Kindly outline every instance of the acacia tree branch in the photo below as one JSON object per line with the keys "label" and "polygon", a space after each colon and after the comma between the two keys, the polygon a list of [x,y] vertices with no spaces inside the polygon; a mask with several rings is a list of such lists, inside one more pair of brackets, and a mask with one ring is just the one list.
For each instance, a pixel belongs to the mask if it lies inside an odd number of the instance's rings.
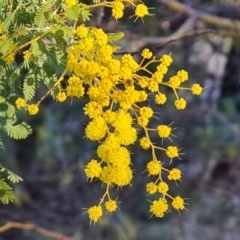
{"label": "acacia tree branch", "polygon": [[[149,45],[155,48],[156,45],[163,44],[168,45],[165,43],[169,42],[173,42],[178,40],[188,33],[190,32],[193,33],[193,29],[194,27],[196,18],[193,16],[191,16],[172,34],[170,36],[162,37],[157,36],[151,37],[153,36],[149,37],[135,34],[134,36],[132,33],[125,32],[125,40],[123,41],[128,40],[122,44],[124,49],[125,49],[124,53],[122,51],[118,51],[116,55],[120,55],[126,53],[125,52],[129,53],[134,54],[138,53],[139,49],[147,45]],[[194,32],[195,35],[197,33],[195,32]]]}
{"label": "acacia tree branch", "polygon": [[[201,35],[214,34],[216,34],[216,31],[209,29],[205,30],[195,31],[193,31],[189,34],[180,36],[178,37],[172,38],[172,35],[171,35],[167,37],[160,37],[158,43],[159,44],[154,44],[150,47],[152,51],[157,51],[161,50],[172,43],[176,42],[180,40],[185,40],[193,37],[197,37]],[[135,50],[137,51],[119,51],[113,54],[118,55],[128,54],[135,55],[140,53],[140,50]],[[141,47],[145,46],[147,44],[153,43],[150,40],[150,43],[147,40]],[[156,38],[157,40],[157,37]],[[163,41],[164,40],[166,41]]]}
{"label": "acacia tree branch", "polygon": [[[209,14],[203,11],[197,10],[189,6],[180,3],[174,0],[159,0],[159,2],[167,6],[173,10],[187,14],[189,17],[174,33],[169,36],[163,37],[147,37],[139,35],[126,31],[125,34],[125,40],[128,41],[121,44],[124,50],[116,53],[116,55],[121,55],[126,53],[137,54],[142,47],[149,45],[155,50],[158,50],[178,40],[196,36],[204,34],[214,34],[218,33],[224,36],[240,37],[240,21],[216,16],[212,14]],[[194,31],[195,23],[197,19],[198,19],[205,23],[221,28],[220,30],[209,30],[211,29],[203,30],[198,30]]]}
{"label": "acacia tree branch", "polygon": [[74,238],[70,237],[59,234],[56,233],[45,229],[36,225],[37,224],[29,223],[11,222],[9,222],[4,225],[0,227],[0,233],[4,232],[10,229],[14,228],[28,230],[34,230],[40,234],[45,236],[48,237],[55,239],[68,240],[77,240]]}
{"label": "acacia tree branch", "polygon": [[190,16],[194,15],[194,16],[207,24],[209,24],[223,28],[227,28],[235,31],[239,31],[240,33],[240,21],[236,20],[232,20],[227,18],[215,16],[216,15],[209,14],[203,11],[197,10],[194,9],[190,7],[180,3],[174,0],[159,0],[159,2],[167,6],[173,10],[183,12],[189,15]]}

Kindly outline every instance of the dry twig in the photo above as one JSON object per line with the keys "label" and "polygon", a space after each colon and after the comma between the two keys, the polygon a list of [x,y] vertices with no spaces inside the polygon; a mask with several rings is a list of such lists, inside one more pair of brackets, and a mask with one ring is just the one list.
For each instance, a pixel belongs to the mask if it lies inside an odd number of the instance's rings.
{"label": "dry twig", "polygon": [[190,16],[194,16],[198,19],[206,23],[207,24],[209,24],[223,28],[226,28],[230,30],[234,31],[238,33],[240,32],[240,21],[236,20],[232,20],[227,18],[215,16],[216,15],[209,14],[203,11],[196,10],[190,7],[180,3],[174,0],[159,0],[159,2],[167,6],[173,10],[186,13],[187,14]]}
{"label": "dry twig", "polygon": [[26,230],[34,230],[40,234],[54,239],[69,240],[77,240],[74,238],[70,237],[59,234],[45,229],[36,225],[37,224],[29,223],[11,222],[9,222],[4,225],[0,227],[0,233],[4,232],[10,229],[14,228]]}

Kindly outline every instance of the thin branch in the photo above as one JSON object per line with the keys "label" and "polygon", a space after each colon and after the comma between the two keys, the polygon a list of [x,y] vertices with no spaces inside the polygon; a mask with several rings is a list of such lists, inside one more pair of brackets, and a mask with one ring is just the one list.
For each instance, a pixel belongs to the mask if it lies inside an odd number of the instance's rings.
{"label": "thin branch", "polygon": [[188,18],[175,32],[169,36],[165,37],[144,37],[145,40],[147,44],[156,44],[163,43],[169,41],[173,39],[178,39],[184,36],[187,32],[192,31],[196,21],[196,17],[194,16],[192,16]]}
{"label": "thin branch", "polygon": [[[128,53],[133,55],[138,54],[140,49],[149,44],[153,50],[158,50],[176,41],[204,34],[214,34],[218,33],[220,35],[234,37],[240,37],[240,21],[236,20],[232,20],[227,18],[215,16],[216,15],[209,14],[203,11],[197,10],[173,0],[159,0],[159,2],[166,5],[170,8],[176,11],[182,12],[188,14],[190,17],[178,28],[176,32],[175,32],[169,36],[165,37],[143,37],[139,35],[134,35],[130,32],[125,32],[126,38],[131,40],[131,44],[125,44],[127,48],[132,48],[132,50],[120,51],[114,54],[118,55],[122,55]],[[209,24],[216,26],[221,27],[221,30],[203,30],[193,31],[195,23],[197,19]]]}
{"label": "thin branch", "polygon": [[[216,31],[209,29],[207,30],[199,31],[195,31],[190,34],[184,35],[180,37],[174,38],[172,38],[172,35],[168,37],[157,38],[160,40],[157,45],[156,44],[150,47],[153,50],[160,50],[169,45],[172,43],[173,43],[180,40],[184,40],[189,38],[196,37],[201,35],[210,34],[216,34]],[[128,54],[134,55],[139,54],[140,50],[131,52],[125,51],[119,51],[115,53],[115,55],[119,55]],[[164,39],[165,39],[165,41],[161,41]],[[146,44],[147,43],[143,44],[146,45]]]}
{"label": "thin branch", "polygon": [[[196,17],[192,16],[186,20],[174,33],[169,36],[165,37],[147,37],[140,35],[133,35],[132,33],[126,32],[125,35],[125,39],[130,40],[131,40],[131,46],[132,46],[136,49],[137,49],[135,54],[138,53],[139,49],[147,45],[154,45],[171,41],[174,39],[178,40],[180,38],[184,36],[187,32],[191,32],[192,31],[195,24]],[[121,55],[122,53],[123,52],[119,53],[116,55]],[[130,47],[128,43],[126,47]],[[126,52],[129,52],[127,49]]]}
{"label": "thin branch", "polygon": [[194,16],[206,23],[209,24],[223,28],[227,28],[236,31],[240,31],[240,21],[236,20],[232,20],[227,18],[215,16],[216,15],[209,14],[203,11],[197,10],[194,9],[190,7],[180,3],[174,0],[159,0],[159,2],[167,6],[173,10],[186,13],[187,14],[190,16]]}
{"label": "thin branch", "polygon": [[182,37],[170,39],[167,41],[163,43],[158,44],[152,47],[155,50],[160,50],[170,44],[180,40],[185,40],[189,38],[196,37],[202,35],[211,34],[215,34],[216,32],[216,31],[209,29],[207,30],[199,31],[195,31],[190,34],[181,36]]}
{"label": "thin branch", "polygon": [[44,236],[46,236],[54,239],[69,240],[77,240],[74,238],[70,237],[59,234],[56,233],[45,229],[36,225],[37,224],[29,223],[25,223],[13,222],[9,222],[4,225],[0,227],[0,233],[4,232],[10,229],[14,228],[28,230],[33,230]]}

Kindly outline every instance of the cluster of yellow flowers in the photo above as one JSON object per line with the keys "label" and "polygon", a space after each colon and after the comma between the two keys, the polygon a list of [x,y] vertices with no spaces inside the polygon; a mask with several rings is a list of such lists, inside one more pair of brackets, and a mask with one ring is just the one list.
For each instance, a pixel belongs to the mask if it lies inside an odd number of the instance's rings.
{"label": "cluster of yellow flowers", "polygon": [[38,105],[36,104],[26,104],[25,100],[21,98],[18,98],[15,102],[15,104],[17,108],[18,109],[27,108],[28,111],[30,115],[36,115],[38,113],[39,109]]}
{"label": "cluster of yellow flowers", "polygon": [[[146,164],[146,170],[149,176],[157,176],[156,181],[147,183],[146,190],[148,194],[160,193],[161,197],[151,203],[149,212],[153,215],[161,217],[169,210],[168,199],[170,199],[173,208],[179,211],[185,209],[186,202],[179,196],[173,197],[168,193],[169,185],[163,178],[163,171],[167,172],[167,178],[171,181],[181,180],[182,173],[177,167],[170,170],[163,167],[163,163],[156,157],[155,151],[159,150],[164,152],[171,162],[175,158],[180,158],[180,151],[178,147],[170,145],[166,148],[159,147],[151,141],[149,132],[156,131],[162,141],[173,136],[171,125],[160,125],[153,129],[148,127],[150,120],[157,115],[147,101],[150,94],[154,96],[156,105],[166,104],[167,96],[159,90],[161,85],[172,89],[176,97],[174,104],[177,110],[185,109],[187,103],[185,99],[178,96],[177,90],[188,90],[197,95],[201,94],[203,88],[198,84],[193,84],[192,88],[181,87],[183,83],[188,80],[188,74],[185,70],[181,70],[164,82],[164,78],[173,60],[171,55],[164,55],[158,60],[149,49],[144,49],[141,54],[143,60],[139,63],[129,54],[125,54],[118,58],[114,54],[117,48],[110,44],[107,34],[101,28],[87,27],[83,24],[74,29],[74,40],[67,49],[67,70],[71,75],[68,80],[66,89],[62,88],[60,84],[56,86],[59,90],[55,100],[62,102],[69,98],[78,97],[88,97],[89,101],[84,107],[83,112],[91,119],[84,130],[87,139],[100,142],[96,151],[98,159],[90,159],[84,170],[88,180],[98,179],[106,185],[106,190],[98,204],[91,207],[86,211],[91,222],[97,222],[103,214],[103,208],[110,213],[118,210],[118,202],[112,199],[110,193],[110,187],[115,186],[119,188],[130,184],[133,177],[133,172],[130,153],[128,146],[137,142],[141,127],[145,135],[138,141],[144,150],[151,149],[153,158]],[[148,9],[143,3],[135,4],[133,0],[119,1],[105,1],[96,5],[112,7],[112,16],[118,19],[122,17],[125,3],[129,3],[135,7],[135,18],[141,18],[149,14]],[[18,109],[26,107],[30,115],[38,113],[38,104],[27,105],[23,99],[18,98],[15,103]],[[70,7],[76,4],[76,0],[65,0],[65,4]],[[150,72],[148,68],[150,64],[157,64],[156,72]],[[149,77],[140,75],[139,72],[145,72]],[[29,53],[25,53],[24,57],[28,59]]]}
{"label": "cluster of yellow flowers", "polygon": [[31,52],[27,50],[23,52],[23,58],[25,59],[29,59],[31,56]]}

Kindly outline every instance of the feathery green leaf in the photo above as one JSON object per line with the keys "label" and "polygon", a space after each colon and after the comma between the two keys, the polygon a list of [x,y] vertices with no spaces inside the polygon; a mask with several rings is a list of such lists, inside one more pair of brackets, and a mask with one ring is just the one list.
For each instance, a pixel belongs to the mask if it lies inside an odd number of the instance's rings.
{"label": "feathery green leaf", "polygon": [[21,123],[16,125],[12,125],[15,123],[12,121],[10,121],[8,120],[5,126],[5,131],[11,138],[16,139],[22,139],[26,138],[30,133],[31,135],[32,130],[30,126],[24,122]]}

